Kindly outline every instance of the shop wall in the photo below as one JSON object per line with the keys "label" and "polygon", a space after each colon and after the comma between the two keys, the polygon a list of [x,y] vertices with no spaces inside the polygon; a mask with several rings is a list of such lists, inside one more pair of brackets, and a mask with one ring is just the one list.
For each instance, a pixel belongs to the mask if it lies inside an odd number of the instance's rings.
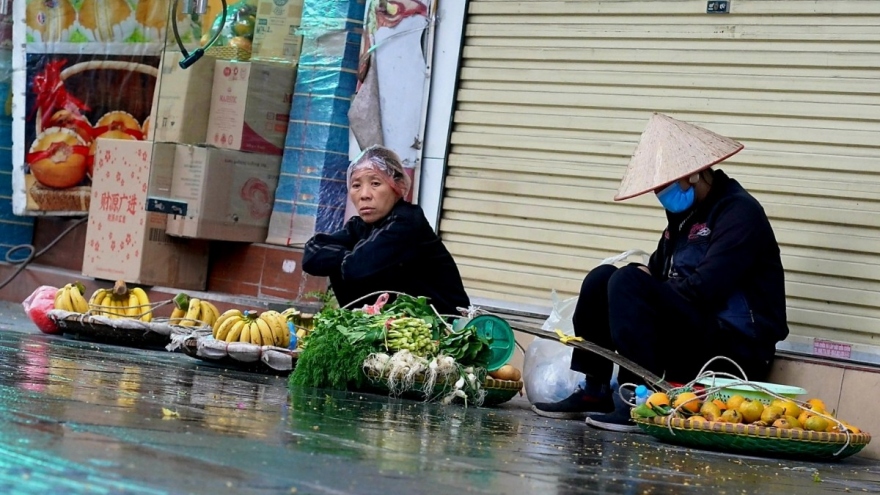
{"label": "shop wall", "polygon": [[457,260],[472,297],[504,306],[547,308],[553,288],[565,296],[574,295],[587,271],[605,257],[633,248],[653,250],[666,219],[652,196],[615,204],[612,200],[624,168],[652,111],[702,125],[743,142],[747,149],[721,165],[764,204],[782,248],[792,339],[819,354],[826,352],[815,344],[827,340],[849,343],[838,351],[851,357],[880,338],[880,156],[877,133],[880,128],[880,3],[861,1],[736,1],[730,14],[706,14],[706,1],[569,2],[472,0],[469,4],[439,230]]}

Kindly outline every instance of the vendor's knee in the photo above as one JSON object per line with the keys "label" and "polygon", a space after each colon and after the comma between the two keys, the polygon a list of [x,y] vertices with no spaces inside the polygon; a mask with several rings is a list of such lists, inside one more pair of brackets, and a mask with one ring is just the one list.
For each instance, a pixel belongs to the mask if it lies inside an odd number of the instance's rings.
{"label": "vendor's knee", "polygon": [[615,271],[609,279],[608,284],[609,297],[613,297],[616,294],[632,294],[632,290],[651,282],[651,275],[645,272],[637,265],[627,265]]}
{"label": "vendor's knee", "polygon": [[608,285],[609,281],[618,270],[614,265],[607,264],[605,265],[600,265],[594,268],[587,274],[582,283],[581,290],[581,294],[595,288],[600,287],[604,290]]}

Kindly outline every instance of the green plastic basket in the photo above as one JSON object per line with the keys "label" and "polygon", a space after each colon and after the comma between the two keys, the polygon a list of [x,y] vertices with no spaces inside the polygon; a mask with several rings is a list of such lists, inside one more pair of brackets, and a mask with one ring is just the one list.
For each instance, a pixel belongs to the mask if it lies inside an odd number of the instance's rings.
{"label": "green plastic basket", "polygon": [[[742,380],[737,380],[717,377],[713,378],[702,378],[696,382],[707,387],[725,387],[714,394],[726,402],[732,395],[739,395],[749,400],[757,400],[765,404],[770,404],[775,398],[762,390],[754,388],[748,384],[738,383]],[[750,381],[750,383],[766,389],[776,394],[784,397],[793,399],[808,392],[804,388],[764,382]]]}
{"label": "green plastic basket", "polygon": [[498,370],[508,362],[514,353],[516,344],[515,339],[515,335],[510,325],[503,319],[493,315],[480,315],[470,320],[460,319],[454,323],[453,329],[457,331],[470,326],[476,327],[477,333],[482,337],[492,338],[490,346],[492,353],[488,364],[486,368],[489,372]]}
{"label": "green plastic basket", "polygon": [[685,419],[659,416],[650,419],[633,416],[633,421],[646,433],[662,441],[689,447],[702,448],[710,450],[776,458],[781,457],[809,460],[839,460],[858,453],[870,442],[871,436],[866,433],[851,434],[847,445],[847,435],[843,433],[819,432],[716,422],[698,422]]}

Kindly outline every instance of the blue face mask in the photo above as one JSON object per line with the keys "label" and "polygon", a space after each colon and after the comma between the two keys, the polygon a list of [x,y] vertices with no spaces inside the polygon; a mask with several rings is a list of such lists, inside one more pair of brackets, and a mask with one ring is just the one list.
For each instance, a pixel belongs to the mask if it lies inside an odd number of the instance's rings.
{"label": "blue face mask", "polygon": [[671,213],[679,213],[688,209],[694,204],[695,194],[694,187],[690,186],[687,190],[682,190],[678,182],[674,182],[658,193],[656,195],[662,206]]}

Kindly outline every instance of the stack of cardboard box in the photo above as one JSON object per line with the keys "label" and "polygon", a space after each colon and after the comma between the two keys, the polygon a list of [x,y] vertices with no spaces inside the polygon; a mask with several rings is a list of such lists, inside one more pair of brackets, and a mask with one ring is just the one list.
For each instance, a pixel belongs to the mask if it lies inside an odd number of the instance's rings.
{"label": "stack of cardboard box", "polygon": [[[98,140],[92,198],[83,271],[85,275],[151,285],[164,285],[189,289],[204,289],[207,282],[208,240],[265,242],[287,133],[299,46],[293,25],[298,26],[302,3],[292,5],[274,9],[260,4],[257,21],[266,28],[256,34],[260,40],[251,61],[217,60],[205,57],[187,69],[180,69],[181,53],[166,50],[157,84],[146,141]],[[286,21],[289,36],[280,35]]]}

